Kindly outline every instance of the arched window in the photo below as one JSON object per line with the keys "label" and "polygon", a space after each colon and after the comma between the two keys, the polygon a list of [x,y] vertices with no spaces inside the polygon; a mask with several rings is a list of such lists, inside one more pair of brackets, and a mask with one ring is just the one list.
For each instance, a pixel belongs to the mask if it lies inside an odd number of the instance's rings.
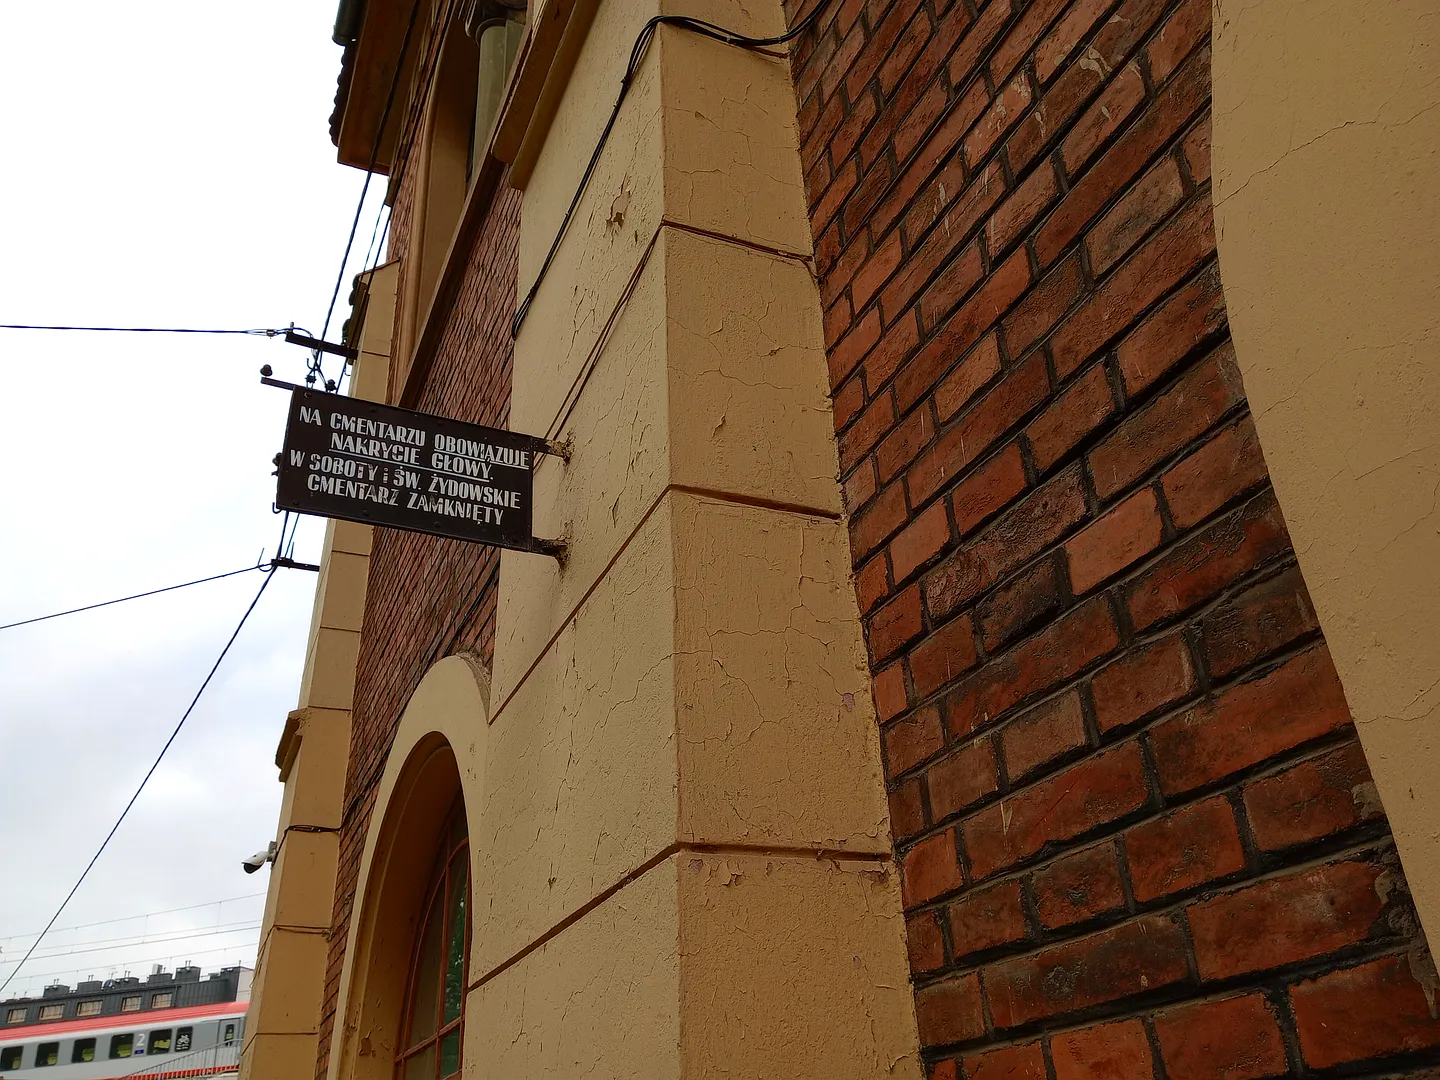
{"label": "arched window", "polygon": [[461,1070],[465,991],[469,946],[469,868],[468,839],[463,804],[457,804],[449,816],[432,874],[413,954],[405,1007],[403,1033],[396,1062],[396,1080],[438,1080],[458,1076]]}

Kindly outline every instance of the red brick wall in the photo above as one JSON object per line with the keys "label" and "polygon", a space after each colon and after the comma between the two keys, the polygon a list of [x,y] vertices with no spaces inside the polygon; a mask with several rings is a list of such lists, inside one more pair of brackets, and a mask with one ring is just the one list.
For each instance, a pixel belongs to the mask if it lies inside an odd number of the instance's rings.
{"label": "red brick wall", "polygon": [[[317,1077],[325,1077],[350,915],[364,846],[370,826],[376,791],[402,711],[425,672],[441,658],[463,652],[475,653],[488,666],[492,659],[499,562],[499,549],[377,528],[374,539],[356,684],[334,916],[323,1008]],[[515,308],[520,195],[502,180],[470,254],[458,302],[445,314],[446,329],[416,406],[419,410],[492,426],[507,427],[511,384],[512,341],[509,324]],[[394,211],[388,258],[404,258],[408,245],[413,183],[408,176],[401,184]]]}
{"label": "red brick wall", "polygon": [[793,60],[858,597],[865,622],[903,884],[921,1040],[932,1077],[1259,1077],[1345,1066],[1352,1074],[1407,1070],[1438,1059],[1433,976],[1389,833],[1266,472],[1229,341],[1211,218],[1209,0],[833,0]]}

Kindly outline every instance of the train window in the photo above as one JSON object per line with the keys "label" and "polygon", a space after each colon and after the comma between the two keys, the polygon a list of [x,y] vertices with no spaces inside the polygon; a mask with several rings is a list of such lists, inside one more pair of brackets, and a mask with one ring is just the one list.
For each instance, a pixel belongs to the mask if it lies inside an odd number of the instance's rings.
{"label": "train window", "polygon": [[26,1007],[8,1009],[7,1018],[7,1023],[13,1024],[23,1022],[26,1017]]}
{"label": "train window", "polygon": [[159,1009],[171,1007],[173,1000],[173,992],[163,992],[152,995],[151,1004],[151,1009]]}
{"label": "train window", "polygon": [[133,1012],[140,1011],[142,1003],[142,995],[132,995],[122,999],[121,1004],[121,1012]]}
{"label": "train window", "polygon": [[100,1014],[102,1009],[102,1001],[98,1000],[91,1000],[77,1003],[76,1017],[83,1017],[96,1016]]}
{"label": "train window", "polygon": [[59,1054],[59,1042],[50,1042],[40,1044],[37,1049],[35,1067],[43,1067],[54,1066],[57,1062]]}
{"label": "train window", "polygon": [[193,1030],[191,1027],[182,1027],[177,1030],[175,1042],[175,1050],[178,1052],[187,1052],[191,1049]]}
{"label": "train window", "polygon": [[134,1045],[134,1033],[126,1033],[110,1037],[109,1058],[114,1059],[128,1058],[132,1056]]}
{"label": "train window", "polygon": [[172,1029],[163,1029],[150,1032],[149,1043],[149,1052],[155,1054],[168,1053],[171,1047]]}
{"label": "train window", "polygon": [[0,1048],[0,1070],[18,1070],[21,1066],[21,1059],[23,1052],[23,1046]]}
{"label": "train window", "polygon": [[234,1044],[236,1033],[236,1025],[233,1023],[229,1023],[224,1026],[223,1037],[223,1041],[224,1045],[229,1046]]}
{"label": "train window", "polygon": [[96,1043],[96,1038],[85,1038],[74,1041],[71,1063],[88,1063],[95,1061]]}
{"label": "train window", "polygon": [[40,1007],[38,1018],[41,1021],[58,1020],[63,1018],[64,1008],[63,1004],[55,1004],[53,1005],[44,1005]]}

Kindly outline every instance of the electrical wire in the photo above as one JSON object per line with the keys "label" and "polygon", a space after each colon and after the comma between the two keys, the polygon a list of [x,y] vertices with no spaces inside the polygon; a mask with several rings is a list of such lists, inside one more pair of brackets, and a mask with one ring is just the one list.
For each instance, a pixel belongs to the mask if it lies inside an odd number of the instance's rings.
{"label": "electrical wire", "polygon": [[[68,956],[150,946],[210,937],[249,932],[260,929],[263,924],[253,921],[214,928],[170,931],[160,935],[110,939],[93,942],[76,942],[73,947],[58,946],[53,950],[38,953],[32,958],[37,961],[56,959]],[[16,962],[0,960],[0,964]]]}
{"label": "electrical wire", "polygon": [[267,570],[261,585],[182,716],[127,804],[76,882],[19,963],[9,974],[0,988],[0,996],[34,952],[84,882],[129,813],[183,728],[274,576],[273,570]]}
{"label": "electrical wire", "polygon": [[0,324],[0,329],[17,330],[112,332],[167,334],[245,335],[271,338],[283,335],[286,331],[282,329],[212,329],[88,326],[16,324]]}
{"label": "electrical wire", "polygon": [[[52,929],[51,934],[66,933],[101,926],[152,918],[166,915],[212,907],[220,907],[226,904],[267,896],[265,890],[253,893],[214,901],[111,919]],[[25,932],[0,937],[0,942],[37,936],[39,932]]]}
{"label": "electrical wire", "polygon": [[156,595],[253,571],[264,569],[263,565],[255,565],[183,583],[50,614],[0,625],[0,630],[10,629],[133,600]]}
{"label": "electrical wire", "polygon": [[783,34],[765,38],[747,37],[700,19],[681,15],[662,15],[653,17],[646,22],[636,38],[618,95],[536,278],[517,310],[512,323],[512,337],[517,337],[534,299],[547,275],[575,213],[593,175],[635,77],[656,31],[661,25],[672,26],[740,48],[753,49],[772,47],[787,43],[808,30],[827,6],[828,0],[820,0],[808,15]]}
{"label": "electrical wire", "polygon": [[72,975],[76,976],[96,970],[124,970],[127,965],[141,966],[161,962],[171,962],[180,957],[190,960],[217,954],[234,956],[238,953],[253,955],[258,947],[258,939],[232,943],[198,951],[175,950],[164,954],[154,954],[139,958],[128,958],[117,963],[99,963],[82,967],[70,967],[39,972],[28,972],[21,981],[22,985],[33,985],[36,980],[50,981],[62,976]]}

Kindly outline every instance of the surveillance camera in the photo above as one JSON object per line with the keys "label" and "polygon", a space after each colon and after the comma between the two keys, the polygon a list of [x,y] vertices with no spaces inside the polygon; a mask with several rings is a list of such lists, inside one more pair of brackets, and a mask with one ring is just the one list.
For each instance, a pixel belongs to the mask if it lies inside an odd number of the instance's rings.
{"label": "surveillance camera", "polygon": [[242,862],[242,868],[248,874],[253,874],[275,858],[276,850],[276,844],[272,841],[267,848],[257,852]]}

